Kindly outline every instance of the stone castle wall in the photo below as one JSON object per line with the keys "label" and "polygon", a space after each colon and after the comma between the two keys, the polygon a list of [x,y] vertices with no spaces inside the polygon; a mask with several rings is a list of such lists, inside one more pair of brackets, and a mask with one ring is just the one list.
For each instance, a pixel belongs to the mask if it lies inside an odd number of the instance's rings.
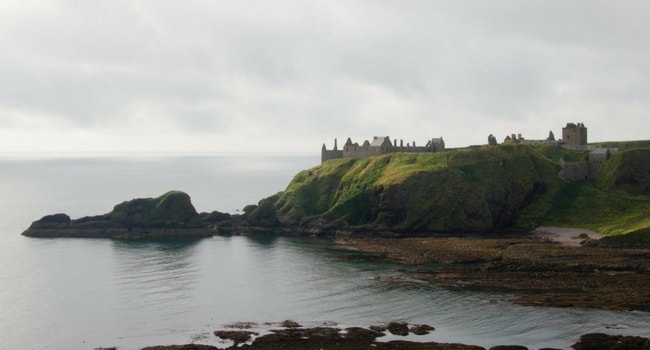
{"label": "stone castle wall", "polygon": [[321,153],[321,161],[322,163],[331,159],[343,158],[343,151],[341,150],[329,150],[323,149]]}
{"label": "stone castle wall", "polygon": [[573,124],[575,123],[568,123],[562,130],[562,139],[565,145],[587,145],[587,129],[583,123]]}
{"label": "stone castle wall", "polygon": [[595,179],[598,175],[603,164],[614,154],[619,150],[615,148],[594,148],[589,154],[588,161],[572,162],[568,162],[560,161],[561,169],[558,176],[563,179],[572,181],[576,180]]}
{"label": "stone castle wall", "polygon": [[321,161],[324,162],[331,159],[342,158],[350,158],[361,159],[391,153],[403,152],[406,153],[422,153],[443,151],[445,148],[443,138],[436,138],[432,139],[424,146],[415,146],[415,142],[404,145],[403,140],[397,147],[397,140],[391,141],[389,137],[374,137],[372,143],[366,140],[361,145],[354,143],[348,138],[342,150],[338,149],[337,139],[332,150],[328,150],[324,143],[321,150]]}

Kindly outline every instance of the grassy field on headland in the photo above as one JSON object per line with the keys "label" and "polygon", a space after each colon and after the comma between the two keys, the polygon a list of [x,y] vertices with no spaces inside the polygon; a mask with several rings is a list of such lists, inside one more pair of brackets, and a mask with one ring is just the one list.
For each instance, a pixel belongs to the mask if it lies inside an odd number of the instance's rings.
{"label": "grassy field on headland", "polygon": [[256,206],[249,207],[246,212],[249,224],[264,226],[274,225],[308,227],[339,227],[352,226],[378,230],[390,230],[412,232],[490,232],[508,230],[529,230],[539,226],[585,227],[608,236],[650,230],[650,150],[644,142],[617,143],[621,150],[604,163],[597,180],[566,181],[559,178],[560,161],[579,161],[588,159],[588,152],[573,151],[552,145],[535,145],[505,144],[422,154],[396,153],[365,159],[334,159],[297,174],[286,190],[263,200]]}

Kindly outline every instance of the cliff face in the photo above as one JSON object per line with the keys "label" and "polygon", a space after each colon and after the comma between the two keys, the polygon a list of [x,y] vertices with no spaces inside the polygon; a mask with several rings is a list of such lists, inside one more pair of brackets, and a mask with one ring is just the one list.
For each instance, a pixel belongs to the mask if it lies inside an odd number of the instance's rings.
{"label": "cliff face", "polygon": [[419,231],[424,232],[472,232],[514,230],[527,230],[541,225],[585,227],[604,233],[615,234],[632,232],[650,227],[650,176],[650,149],[634,149],[622,151],[606,162],[597,181],[566,182],[558,178],[559,160],[582,158],[587,154],[566,150],[552,146],[532,146],[511,144],[426,154],[392,154],[360,160],[336,159],[297,174],[286,190],[266,199],[246,210],[247,223],[253,226],[280,226],[333,229],[353,226],[371,230]]}
{"label": "cliff face", "polygon": [[636,195],[650,195],[650,148],[644,148],[640,149],[633,149],[624,151],[616,154],[604,164],[601,170],[601,175],[598,180],[599,186],[606,190],[621,191]]}
{"label": "cliff face", "polygon": [[[373,227],[409,231],[483,231],[514,228],[535,223],[518,223],[519,212],[541,197],[554,195],[561,183],[557,176],[559,169],[557,161],[562,152],[554,147],[535,147],[516,145],[497,146],[426,154],[392,154],[360,160],[344,159],[331,160],[317,167],[299,173],[284,192],[260,202],[259,206],[249,212],[249,224],[256,225],[263,221],[292,226],[341,225],[364,225]],[[537,218],[526,217],[529,222]]]}

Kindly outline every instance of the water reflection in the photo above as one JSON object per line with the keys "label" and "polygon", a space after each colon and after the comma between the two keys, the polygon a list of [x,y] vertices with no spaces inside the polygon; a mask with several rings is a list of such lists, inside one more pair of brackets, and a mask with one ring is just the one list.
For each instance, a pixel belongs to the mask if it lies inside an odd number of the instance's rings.
{"label": "water reflection", "polygon": [[163,304],[168,309],[180,304],[184,301],[192,299],[192,292],[200,278],[200,268],[196,260],[196,251],[199,240],[157,240],[155,241],[114,241],[112,246],[114,263],[115,268],[113,278],[118,294],[118,300],[127,304],[137,300],[138,307],[151,307]]}
{"label": "water reflection", "polygon": [[259,234],[255,235],[246,237],[248,241],[258,244],[260,246],[271,246],[278,240],[278,236],[271,234]]}
{"label": "water reflection", "polygon": [[512,343],[541,347],[566,347],[577,339],[578,335],[595,331],[606,331],[600,323],[605,320],[611,323],[626,324],[627,332],[636,333],[639,328],[648,325],[643,315],[585,310],[565,310],[523,307],[510,304],[503,293],[445,288],[413,279],[413,267],[378,260],[374,256],[337,248],[327,240],[263,236],[253,237],[215,237],[198,241],[112,242],[112,255],[114,268],[113,279],[119,317],[124,320],[126,329],[145,330],[156,334],[190,324],[198,328],[210,323],[208,330],[230,322],[243,321],[263,322],[294,319],[300,322],[333,321],[359,325],[370,325],[397,319],[434,325],[437,329],[429,340],[441,342],[466,342],[485,345]]}

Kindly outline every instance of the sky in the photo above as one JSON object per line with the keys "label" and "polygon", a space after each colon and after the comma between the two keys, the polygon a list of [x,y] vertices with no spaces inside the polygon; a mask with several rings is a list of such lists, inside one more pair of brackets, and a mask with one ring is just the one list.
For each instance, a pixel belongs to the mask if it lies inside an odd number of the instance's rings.
{"label": "sky", "polygon": [[3,0],[0,4],[0,152],[319,152],[323,142],[330,148],[338,137],[339,145],[349,137],[360,143],[377,135],[423,145],[431,138],[443,137],[448,148],[487,143],[487,135],[494,134],[500,143],[507,134],[520,133],[527,139],[545,139],[552,130],[558,138],[567,122],[586,124],[590,142],[650,139],[650,0],[607,1],[589,0],[497,1],[429,0],[421,1],[347,0],[343,1],[227,0]]}

